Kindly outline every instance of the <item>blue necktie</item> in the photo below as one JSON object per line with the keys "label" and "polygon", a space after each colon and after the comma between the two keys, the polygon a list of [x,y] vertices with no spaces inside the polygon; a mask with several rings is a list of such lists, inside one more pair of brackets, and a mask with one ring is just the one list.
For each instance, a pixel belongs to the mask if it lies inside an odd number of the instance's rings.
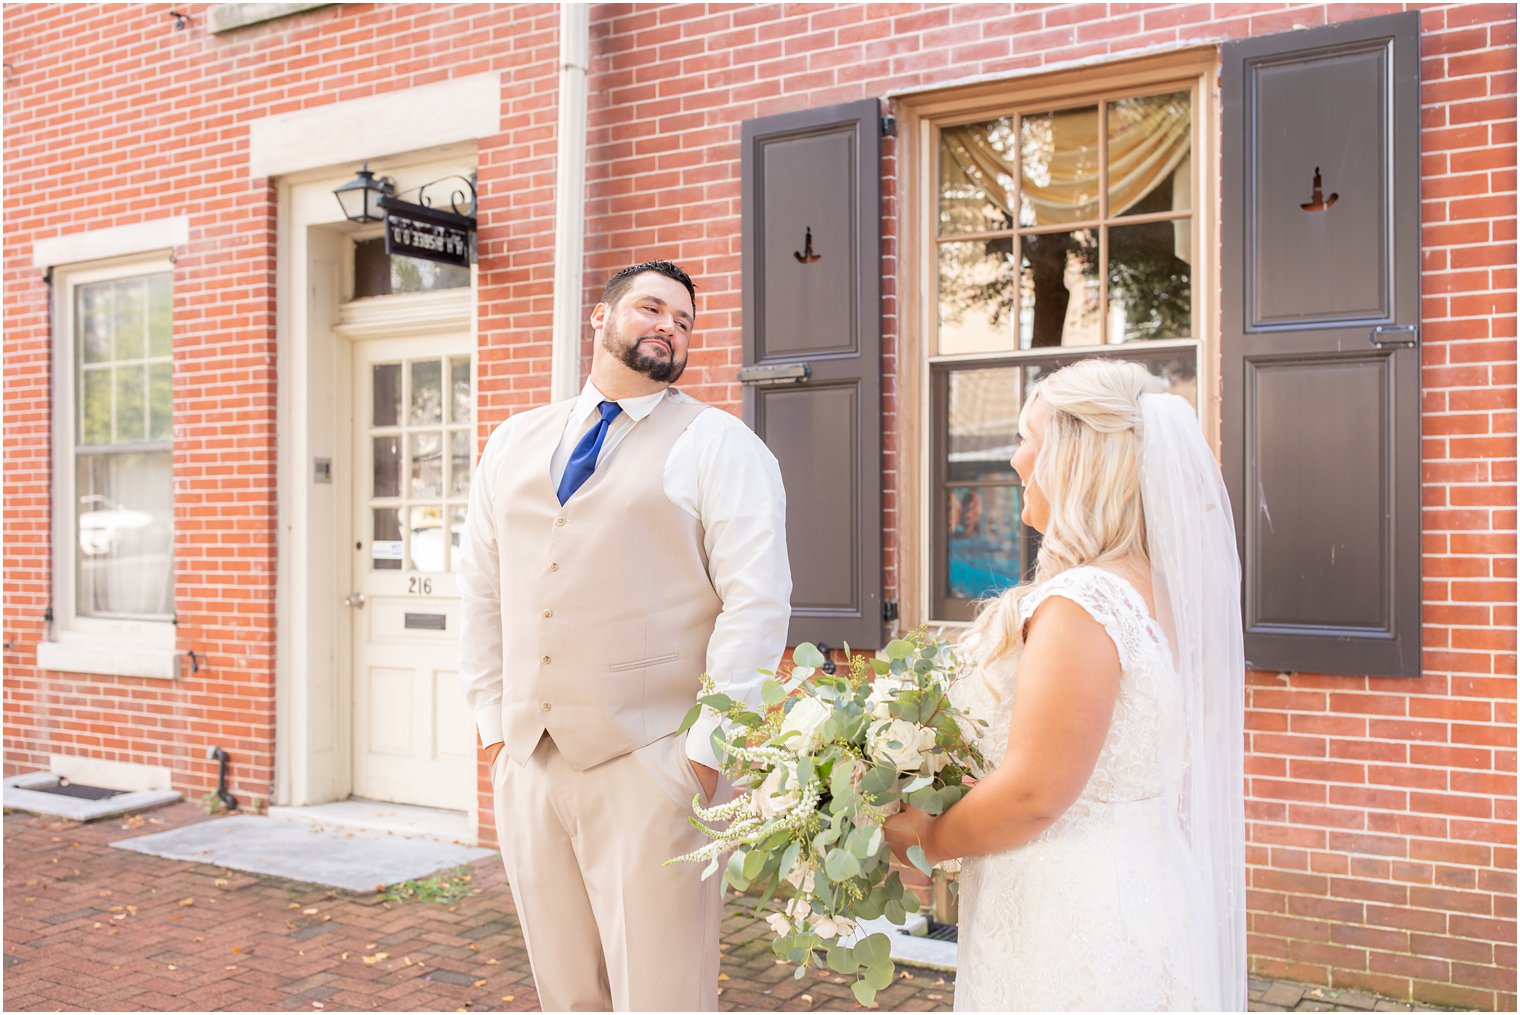
{"label": "blue necktie", "polygon": [[600,422],[586,433],[573,449],[557,491],[558,500],[562,506],[590,477],[595,469],[599,454],[612,421],[621,411],[621,406],[616,401],[602,401],[598,407]]}

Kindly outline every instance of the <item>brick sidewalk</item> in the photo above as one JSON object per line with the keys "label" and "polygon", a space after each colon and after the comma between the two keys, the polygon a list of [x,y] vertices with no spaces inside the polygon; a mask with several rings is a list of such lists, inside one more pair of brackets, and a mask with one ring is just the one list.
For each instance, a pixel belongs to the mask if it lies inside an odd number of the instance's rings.
{"label": "brick sidewalk", "polygon": [[[500,863],[489,858],[474,865],[471,886],[481,890],[451,906],[430,902],[400,902],[107,848],[108,842],[204,820],[197,807],[184,803],[136,817],[83,825],[12,814],[5,816],[4,1007],[9,1010],[537,1010],[537,999]],[[731,908],[725,924],[721,1006],[741,1010],[858,1010],[845,977],[815,972],[798,981],[768,951],[769,930]],[[1252,1007],[1269,1010],[1409,1010],[1360,995],[1340,997],[1297,985],[1252,980]],[[949,1011],[954,976],[904,967],[897,982],[877,997],[883,1010]]]}

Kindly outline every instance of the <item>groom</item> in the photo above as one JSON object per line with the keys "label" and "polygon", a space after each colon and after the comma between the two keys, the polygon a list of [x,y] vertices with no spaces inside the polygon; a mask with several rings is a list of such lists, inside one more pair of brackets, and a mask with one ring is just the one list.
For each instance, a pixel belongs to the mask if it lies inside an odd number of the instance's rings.
{"label": "groom", "polygon": [[710,802],[718,790],[717,760],[708,738],[716,724],[705,717],[683,738],[673,734],[697,696],[704,671],[733,698],[758,703],[760,668],[774,669],[785,647],[791,585],[784,530],[785,504],[778,463],[760,440],[737,419],[673,389],[685,366],[695,317],[695,288],[684,270],[665,260],[629,266],[612,277],[590,318],[594,339],[590,379],[578,397],[512,416],[491,434],[474,477],[459,574],[463,597],[462,680],[490,761],[498,839],[544,1010],[716,1010],[721,908],[718,877],[702,882],[700,864],[661,865],[706,841],[688,820],[694,794]]}

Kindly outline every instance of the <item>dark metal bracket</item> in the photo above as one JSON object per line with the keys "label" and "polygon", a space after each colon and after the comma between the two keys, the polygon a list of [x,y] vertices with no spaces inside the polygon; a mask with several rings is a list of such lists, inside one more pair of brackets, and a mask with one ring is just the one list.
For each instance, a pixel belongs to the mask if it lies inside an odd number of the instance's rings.
{"label": "dark metal bracket", "polygon": [[1418,346],[1418,326],[1412,325],[1404,326],[1378,326],[1373,328],[1369,337],[1370,344],[1379,348],[1413,348]]}
{"label": "dark metal bracket", "polygon": [[792,363],[788,364],[759,364],[741,368],[738,377],[740,384],[751,387],[764,387],[803,383],[807,382],[811,376],[811,365],[806,363]]}

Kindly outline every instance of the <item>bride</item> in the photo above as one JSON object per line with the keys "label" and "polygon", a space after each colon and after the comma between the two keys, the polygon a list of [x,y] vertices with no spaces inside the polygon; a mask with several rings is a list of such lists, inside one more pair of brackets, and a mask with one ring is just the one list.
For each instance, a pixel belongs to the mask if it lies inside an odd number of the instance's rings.
{"label": "bride", "polygon": [[1242,772],[1243,736],[1243,656],[1239,611],[1239,568],[1230,510],[1218,469],[1189,404],[1175,395],[1152,393],[1156,383],[1138,364],[1088,359],[1057,371],[1037,384],[1019,420],[1020,445],[1011,462],[1024,483],[1023,521],[1044,534],[1033,580],[988,603],[966,638],[979,670],[957,689],[964,706],[990,723],[980,737],[990,771],[964,799],[937,818],[910,807],[887,821],[887,838],[900,858],[917,843],[932,862],[963,856],[957,1010],[1243,1010],[1246,1002]]}

